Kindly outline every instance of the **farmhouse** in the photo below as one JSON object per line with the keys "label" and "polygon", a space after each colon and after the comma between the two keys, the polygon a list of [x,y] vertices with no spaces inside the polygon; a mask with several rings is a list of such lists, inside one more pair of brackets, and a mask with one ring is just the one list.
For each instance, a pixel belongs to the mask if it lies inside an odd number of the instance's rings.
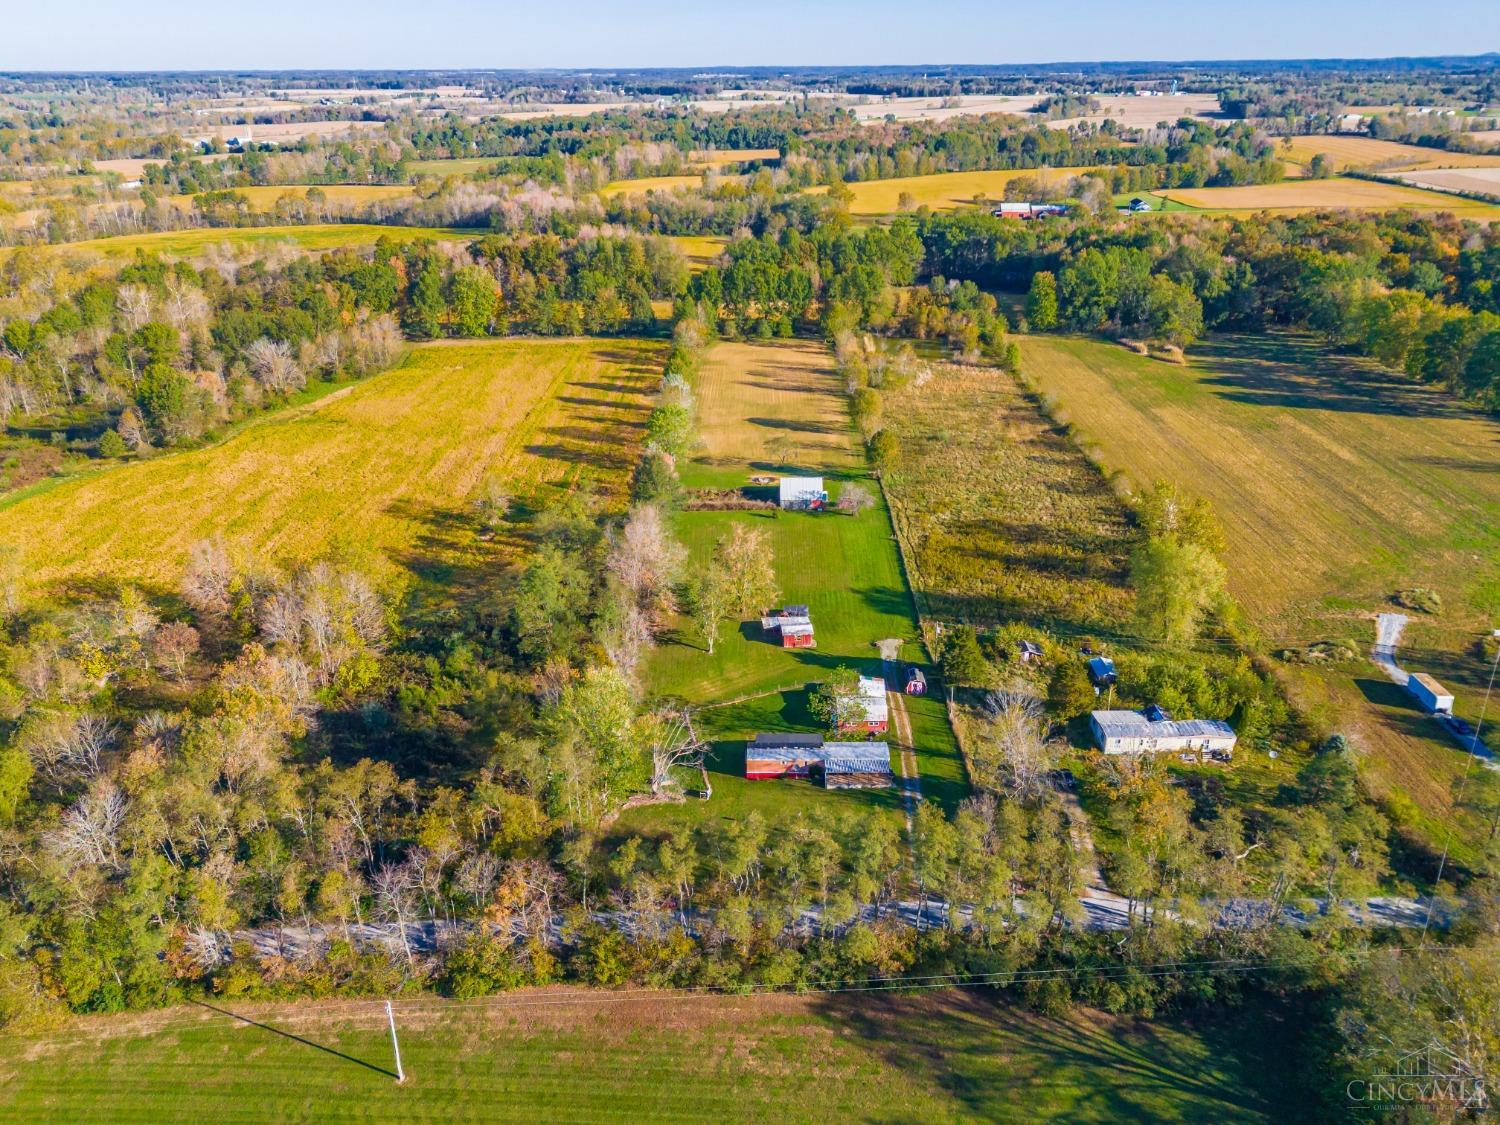
{"label": "farmhouse", "polygon": [[1067,209],[1064,205],[1052,203],[1036,203],[1020,201],[1006,201],[991,211],[992,216],[1006,218],[1016,218],[1027,220],[1042,218],[1066,213]]}
{"label": "farmhouse", "polygon": [[763,630],[778,637],[783,648],[815,648],[815,636],[807,605],[789,605],[762,617],[761,622]]}
{"label": "farmhouse", "polygon": [[827,505],[828,495],[821,477],[784,477],[779,479],[779,507],[786,510],[821,510]]}
{"label": "farmhouse", "polygon": [[1040,645],[1034,641],[1022,639],[1017,642],[1019,658],[1024,663],[1031,663],[1040,661],[1043,656],[1043,651]]}
{"label": "farmhouse", "polygon": [[1406,686],[1409,693],[1426,711],[1433,713],[1452,713],[1454,698],[1442,685],[1431,676],[1425,673],[1414,673],[1409,676]]}
{"label": "farmhouse", "polygon": [[[1090,724],[1096,745],[1107,754],[1186,751],[1231,753],[1238,737],[1228,724],[1219,720],[1175,720],[1165,717],[1153,719],[1149,713],[1121,710],[1092,711]],[[1155,714],[1166,716],[1159,708],[1153,709]]]}
{"label": "farmhouse", "polygon": [[845,729],[861,730],[870,733],[884,733],[888,730],[889,708],[886,693],[886,685],[883,678],[859,676],[858,696],[863,709],[863,718]]}
{"label": "farmhouse", "polygon": [[1117,680],[1117,675],[1114,663],[1110,658],[1102,656],[1096,656],[1088,661],[1088,671],[1091,681],[1098,686],[1108,686],[1114,684]]}
{"label": "farmhouse", "polygon": [[888,744],[881,742],[826,742],[820,734],[759,733],[747,744],[745,777],[752,780],[821,777],[825,787],[832,789],[884,787],[895,783]]}

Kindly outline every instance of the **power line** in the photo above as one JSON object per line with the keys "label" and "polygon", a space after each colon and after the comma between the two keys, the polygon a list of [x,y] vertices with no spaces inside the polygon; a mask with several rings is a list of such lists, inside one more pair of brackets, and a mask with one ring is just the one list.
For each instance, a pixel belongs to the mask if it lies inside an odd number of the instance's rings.
{"label": "power line", "polygon": [[[1472,770],[1474,762],[1478,755],[1476,748],[1481,745],[1480,740],[1497,672],[1500,672],[1500,644],[1497,644],[1496,657],[1484,695],[1475,728],[1468,745],[1468,759],[1453,801],[1455,810],[1460,807]],[[1436,902],[1436,890],[1441,881],[1456,830],[1456,817],[1450,817],[1448,831],[1434,883],[1434,894],[1429,897],[1429,903],[1421,934],[1420,944],[1425,948],[1427,936]]]}

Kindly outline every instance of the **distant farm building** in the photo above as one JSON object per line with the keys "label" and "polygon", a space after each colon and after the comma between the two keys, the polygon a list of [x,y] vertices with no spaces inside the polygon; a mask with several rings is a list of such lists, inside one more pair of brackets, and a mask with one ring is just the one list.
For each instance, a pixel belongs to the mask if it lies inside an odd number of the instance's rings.
{"label": "distant farm building", "polygon": [[1409,693],[1426,711],[1433,713],[1451,713],[1455,698],[1444,689],[1440,683],[1426,673],[1414,673],[1409,676],[1406,686]]}
{"label": "distant farm building", "polygon": [[779,479],[779,507],[786,510],[821,510],[826,507],[828,496],[822,477],[784,477]]}
{"label": "distant farm building", "polygon": [[765,632],[778,638],[783,648],[815,648],[815,636],[807,605],[790,605],[762,617],[761,624]]}
{"label": "distant farm building", "polygon": [[865,788],[890,786],[895,782],[888,744],[881,742],[825,742],[821,734],[760,733],[751,739],[746,748],[746,778],[753,780],[788,778],[819,778],[827,788]]}
{"label": "distant farm building", "polygon": [[[1153,719],[1146,713],[1123,710],[1092,711],[1090,724],[1096,745],[1107,754],[1155,753],[1181,751],[1204,752],[1226,756],[1232,752],[1237,740],[1236,734],[1228,724],[1219,720],[1173,720],[1169,718]],[[1157,714],[1166,714],[1156,709]]]}
{"label": "distant farm building", "polygon": [[1053,203],[1039,203],[1016,201],[1006,201],[990,212],[995,217],[1029,220],[1065,214],[1068,208],[1064,205]]}
{"label": "distant farm building", "polygon": [[1129,202],[1127,209],[1132,212],[1147,212],[1152,210],[1152,206],[1149,201],[1141,197],[1134,197]]}
{"label": "distant farm building", "polygon": [[1115,684],[1118,678],[1114,662],[1110,658],[1102,656],[1096,656],[1088,661],[1088,671],[1091,681],[1097,686],[1109,686]]}
{"label": "distant farm building", "polygon": [[1020,660],[1024,663],[1032,663],[1041,660],[1044,652],[1038,643],[1028,640],[1018,640],[1017,645]]}
{"label": "distant farm building", "polygon": [[911,665],[906,671],[905,682],[905,693],[911,695],[924,695],[928,689],[925,675],[921,669]]}

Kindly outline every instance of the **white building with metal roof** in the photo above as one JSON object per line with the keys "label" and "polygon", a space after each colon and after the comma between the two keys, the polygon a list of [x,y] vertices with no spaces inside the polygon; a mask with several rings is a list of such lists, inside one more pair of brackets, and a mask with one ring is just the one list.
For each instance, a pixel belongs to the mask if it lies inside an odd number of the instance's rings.
{"label": "white building with metal roof", "polygon": [[1238,739],[1229,724],[1219,720],[1200,719],[1178,720],[1167,719],[1153,720],[1141,712],[1124,710],[1102,710],[1092,712],[1090,725],[1097,746],[1107,754],[1121,754],[1189,751],[1198,752],[1211,751],[1231,753]]}

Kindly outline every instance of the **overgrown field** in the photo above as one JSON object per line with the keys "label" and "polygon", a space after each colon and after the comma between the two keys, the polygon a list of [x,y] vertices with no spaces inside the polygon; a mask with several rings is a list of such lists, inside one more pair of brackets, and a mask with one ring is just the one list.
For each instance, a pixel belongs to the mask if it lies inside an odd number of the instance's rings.
{"label": "overgrown field", "polygon": [[1276,152],[1304,165],[1320,154],[1328,155],[1336,171],[1342,171],[1352,167],[1374,170],[1405,168],[1413,169],[1487,167],[1500,166],[1500,157],[1453,152],[1361,136],[1325,135],[1307,135],[1290,138],[1290,145],[1279,143]]}
{"label": "overgrown field", "polygon": [[217,535],[275,558],[307,558],[336,547],[371,553],[384,573],[473,555],[483,546],[453,521],[486,473],[500,473],[522,494],[538,485],[588,478],[618,497],[635,458],[655,370],[655,346],[633,341],[497,341],[434,344],[415,348],[403,365],[308,406],[257,420],[217,445],[110,468],[33,492],[0,509],[0,540],[24,548],[29,583],[37,587],[72,580],[132,580],[173,588],[194,541]]}
{"label": "overgrown field", "polygon": [[701,186],[703,182],[701,174],[679,174],[620,180],[609,183],[600,191],[600,195],[607,199],[622,195],[643,195],[652,191],[669,193],[681,188],[695,188]]}
{"label": "overgrown field", "polygon": [[[1500,424],[1365,361],[1331,355],[1304,335],[1216,337],[1199,344],[1188,367],[1145,358],[1105,341],[1033,336],[1022,341],[1024,367],[1107,465],[1139,487],[1163,477],[1211,501],[1227,532],[1230,587],[1273,646],[1346,636],[1363,653],[1374,640],[1370,619],[1397,589],[1422,585],[1438,591],[1445,604],[1437,617],[1416,615],[1401,648],[1405,667],[1432,672],[1457,694],[1457,712],[1475,718],[1485,673],[1472,648],[1479,634],[1500,620],[1500,474],[1495,473]],[[1357,737],[1372,786],[1401,819],[1440,845],[1450,822],[1480,831],[1480,824],[1451,814],[1451,785],[1465,767],[1465,755],[1364,659],[1329,670],[1290,669],[1286,679],[1299,702]]]}
{"label": "overgrown field", "polygon": [[1062,1019],[1033,1015],[980,990],[893,995],[731,997],[609,994],[556,989],[518,993],[468,1005],[423,999],[399,1004],[405,1085],[393,1081],[389,1038],[379,1005],[303,1007],[223,1004],[257,1023],[199,1008],[80,1022],[67,1040],[0,1042],[0,1120],[150,1120],[160,1122],[327,1120],[651,1121],[1142,1121],[1287,1122],[1317,1119],[1316,1094],[1304,1082],[1307,1036],[1287,1014],[1264,1004],[1212,1016],[1141,1021],[1087,1011]]}
{"label": "overgrown field", "polygon": [[320,250],[372,244],[384,235],[403,242],[426,238],[438,240],[471,239],[483,232],[475,230],[391,226],[368,224],[308,224],[239,228],[210,228],[119,236],[51,245],[39,248],[49,253],[78,252],[101,254],[106,257],[133,257],[139,251],[177,257],[190,257],[218,245],[264,248],[279,242],[290,242],[303,249]]}
{"label": "overgrown field", "polygon": [[938,365],[930,380],[886,393],[885,421],[903,443],[899,463],[886,474],[886,485],[909,557],[912,581],[926,616],[985,625],[1020,619],[1067,633],[1118,631],[1129,614],[1130,595],[1124,581],[1130,534],[1120,502],[1075,447],[1028,402],[1012,377],[995,368]]}
{"label": "overgrown field", "polygon": [[[910,194],[913,207],[926,206],[936,211],[946,211],[973,204],[980,194],[993,202],[1004,198],[1006,184],[1019,177],[1030,177],[1047,184],[1057,183],[1090,170],[1086,168],[1037,168],[1018,170],[983,170],[854,182],[849,184],[853,197],[849,210],[853,215],[877,215],[897,212],[902,194]],[[813,193],[827,192],[825,187],[809,189]]]}

